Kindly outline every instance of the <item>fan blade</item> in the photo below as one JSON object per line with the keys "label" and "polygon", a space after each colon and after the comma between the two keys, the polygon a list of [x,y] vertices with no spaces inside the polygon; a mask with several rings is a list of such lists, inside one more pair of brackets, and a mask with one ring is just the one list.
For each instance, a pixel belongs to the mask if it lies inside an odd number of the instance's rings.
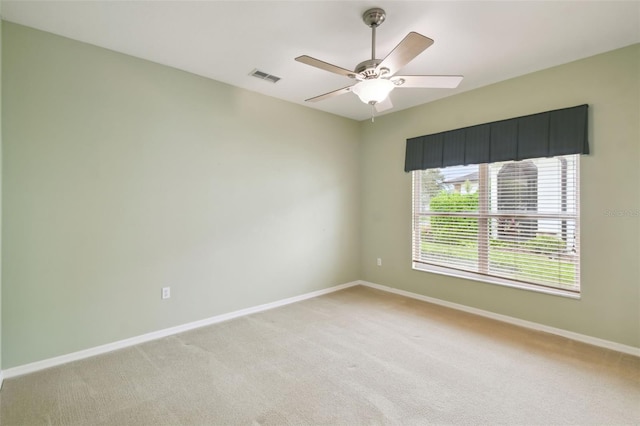
{"label": "fan blade", "polygon": [[396,76],[391,79],[396,84],[396,88],[457,88],[463,78],[463,76],[456,76],[452,75],[446,76],[441,76],[437,75],[431,76],[423,75],[425,76]]}
{"label": "fan blade", "polygon": [[303,56],[296,57],[295,60],[302,63],[330,72],[341,75],[351,78],[355,78],[355,72],[334,65],[317,59],[306,55],[301,55]]}
{"label": "fan blade", "polygon": [[330,92],[311,98],[304,100],[310,102],[315,102],[319,101],[336,96],[351,92],[353,86],[348,86],[343,88]]}
{"label": "fan blade", "polygon": [[389,96],[388,96],[381,102],[379,102],[374,105],[376,111],[378,112],[382,112],[390,109],[394,107]]}
{"label": "fan blade", "polygon": [[383,68],[389,69],[389,76],[393,75],[435,42],[431,39],[416,32],[410,32],[383,60],[376,69],[377,73]]}

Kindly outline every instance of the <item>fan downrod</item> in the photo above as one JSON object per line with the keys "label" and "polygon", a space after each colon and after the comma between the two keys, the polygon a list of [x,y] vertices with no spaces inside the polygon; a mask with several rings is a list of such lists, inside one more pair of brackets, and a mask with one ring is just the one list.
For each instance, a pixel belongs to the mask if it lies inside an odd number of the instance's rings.
{"label": "fan downrod", "polygon": [[355,73],[359,74],[366,79],[374,79],[379,77],[382,74],[376,71],[377,66],[382,62],[380,59],[376,59],[375,51],[376,37],[376,28],[382,24],[386,18],[386,12],[380,8],[373,8],[364,12],[362,18],[365,24],[372,29],[371,52],[371,59],[362,62],[357,65],[355,69]]}

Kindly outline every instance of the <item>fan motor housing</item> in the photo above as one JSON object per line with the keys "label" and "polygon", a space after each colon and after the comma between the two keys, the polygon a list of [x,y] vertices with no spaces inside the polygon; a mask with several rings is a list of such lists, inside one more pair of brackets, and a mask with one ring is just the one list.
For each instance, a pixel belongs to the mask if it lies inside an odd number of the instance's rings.
{"label": "fan motor housing", "polygon": [[378,77],[378,73],[376,73],[376,69],[378,65],[383,61],[379,59],[372,59],[368,60],[362,62],[357,65],[355,69],[355,73],[360,74],[366,78],[374,78]]}

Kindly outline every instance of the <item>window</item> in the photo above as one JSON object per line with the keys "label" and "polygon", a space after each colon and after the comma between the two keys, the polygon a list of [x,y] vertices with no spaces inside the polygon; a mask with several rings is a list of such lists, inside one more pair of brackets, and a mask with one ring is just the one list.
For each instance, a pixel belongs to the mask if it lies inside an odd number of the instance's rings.
{"label": "window", "polygon": [[560,156],[462,166],[435,168],[413,171],[413,268],[553,293],[578,295],[580,290],[579,197],[579,155]]}
{"label": "window", "polygon": [[588,104],[576,106],[481,124],[407,139],[404,171],[413,173],[413,268],[550,293],[576,297],[580,291],[579,154],[589,154],[588,133]]}

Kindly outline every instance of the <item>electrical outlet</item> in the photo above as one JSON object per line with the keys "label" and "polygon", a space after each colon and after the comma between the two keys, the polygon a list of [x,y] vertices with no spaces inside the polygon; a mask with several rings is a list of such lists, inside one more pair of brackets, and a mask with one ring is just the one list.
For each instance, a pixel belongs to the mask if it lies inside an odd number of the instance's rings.
{"label": "electrical outlet", "polygon": [[170,291],[170,287],[165,287],[163,288],[162,289],[162,299],[167,299],[171,297]]}
{"label": "electrical outlet", "polygon": [[381,258],[377,258],[377,266],[382,266],[382,260]]}

